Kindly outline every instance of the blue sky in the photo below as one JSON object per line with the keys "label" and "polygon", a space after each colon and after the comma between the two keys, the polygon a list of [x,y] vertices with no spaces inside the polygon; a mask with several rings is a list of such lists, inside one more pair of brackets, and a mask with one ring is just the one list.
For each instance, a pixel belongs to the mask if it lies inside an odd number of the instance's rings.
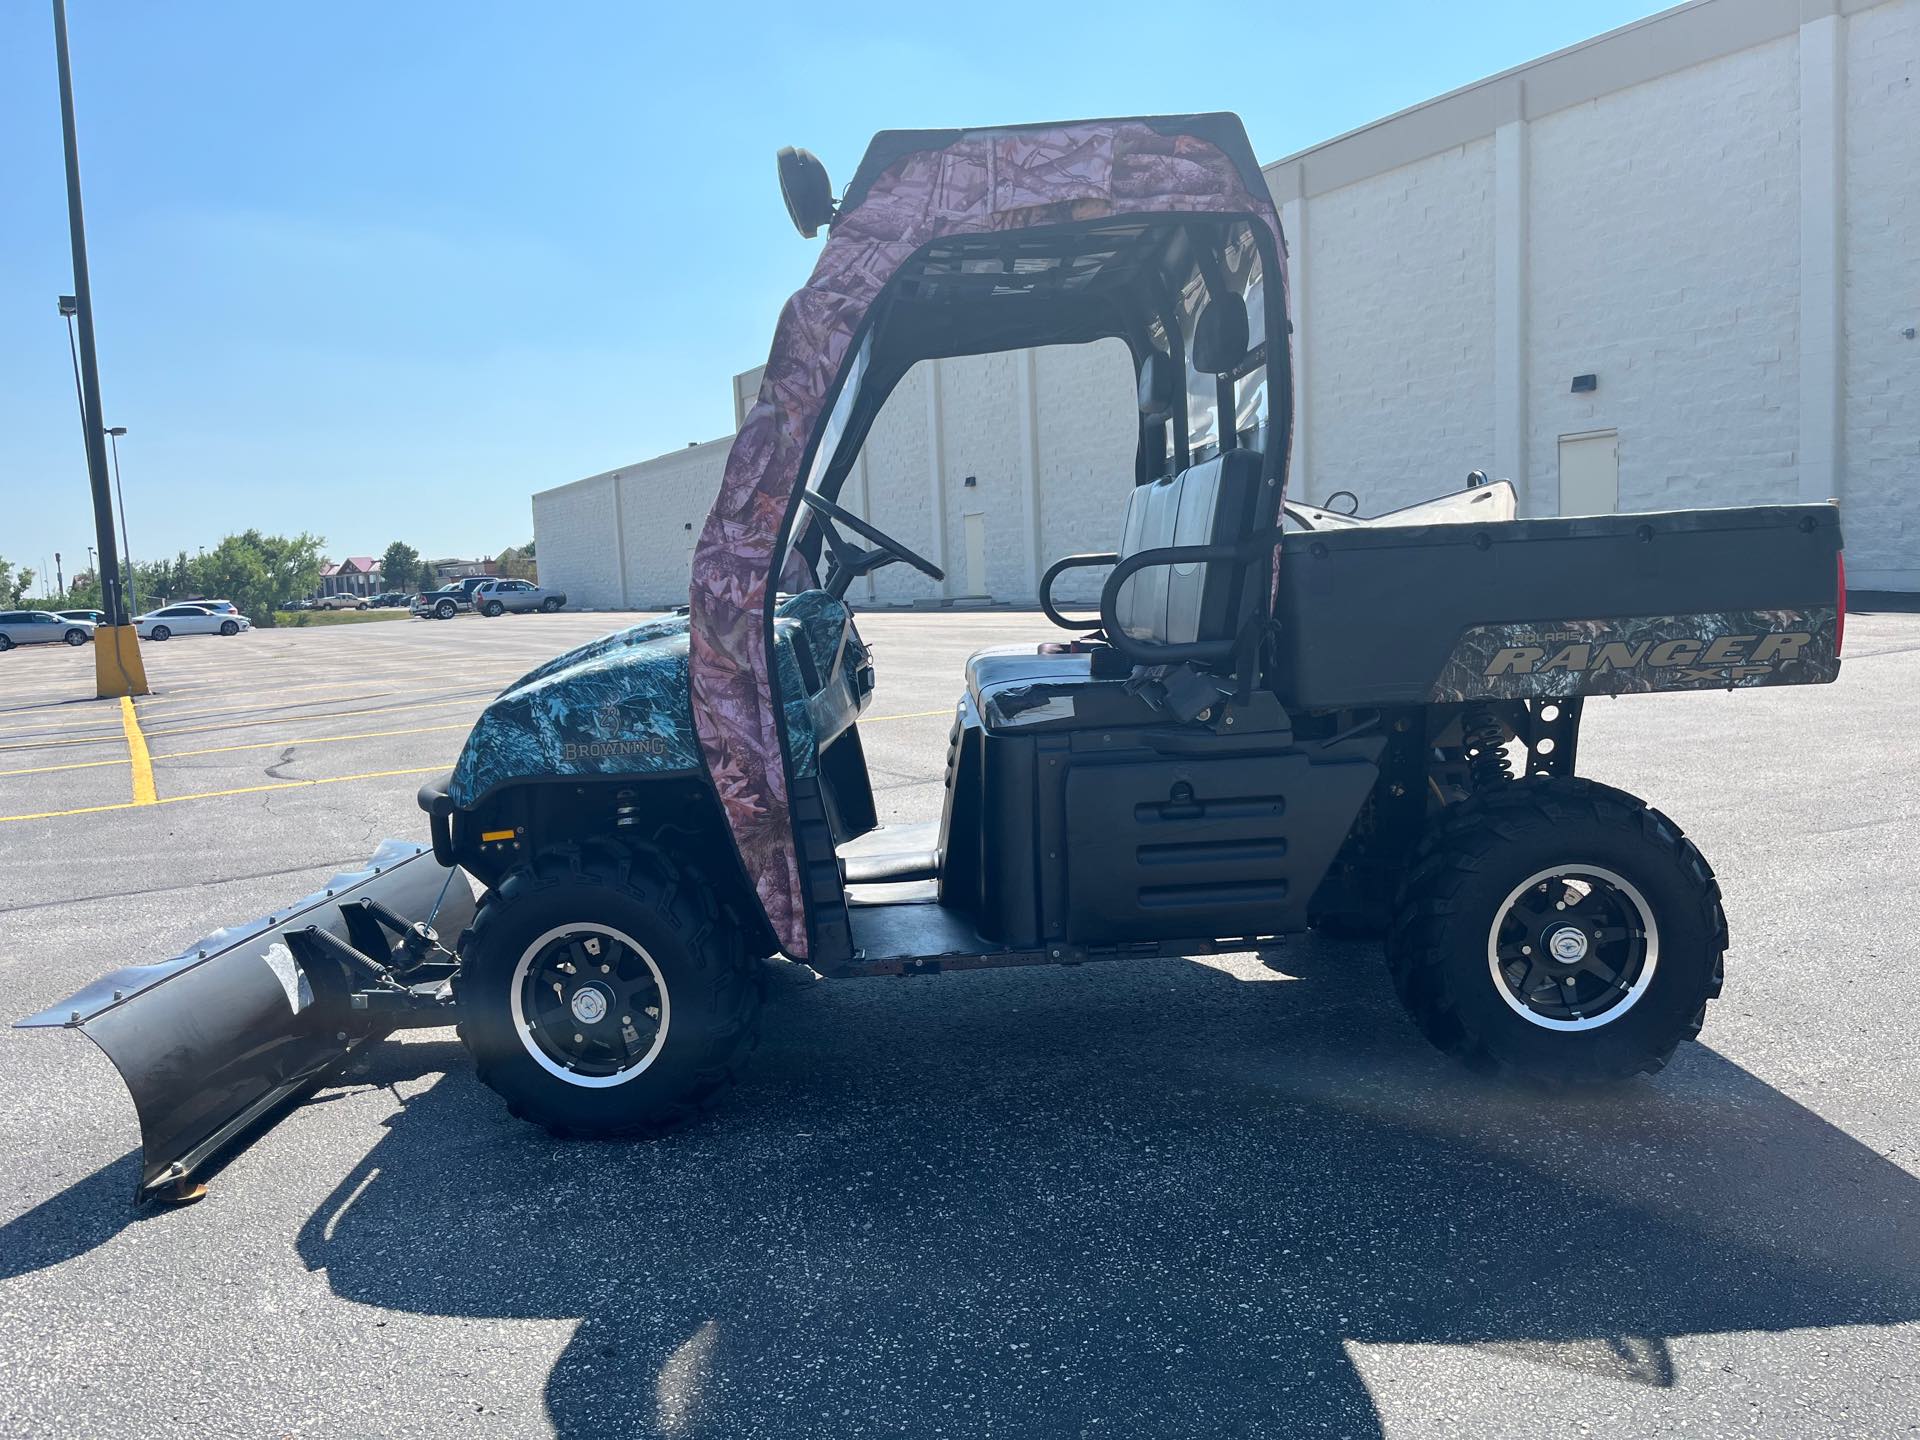
{"label": "blue sky", "polygon": [[[354,3],[312,5],[70,0],[70,26],[107,423],[130,428],[121,450],[135,558],[169,554],[247,527],[322,534],[334,556],[379,551],[396,538],[437,554],[491,553],[531,536],[531,492],[730,430],[729,376],[762,360],[780,302],[804,277],[816,251],[787,224],[771,162],[780,144],[808,145],[844,181],[873,130],[1157,111],[1238,110],[1264,162],[1658,9],[1628,0],[1440,6],[1427,1],[1196,8],[1183,25],[1180,5],[886,5]],[[71,287],[49,6],[24,0],[0,8],[0,556],[37,567],[56,550],[83,558],[92,527],[67,340],[53,300]]]}

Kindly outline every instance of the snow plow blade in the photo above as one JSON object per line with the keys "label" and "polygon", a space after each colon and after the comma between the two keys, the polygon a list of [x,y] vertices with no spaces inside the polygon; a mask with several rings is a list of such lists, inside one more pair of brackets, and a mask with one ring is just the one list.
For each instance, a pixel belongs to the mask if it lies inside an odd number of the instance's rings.
{"label": "snow plow blade", "polygon": [[337,875],[321,890],[255,921],[217,931],[171,959],[119,969],[45,1011],[17,1022],[17,1028],[77,1028],[108,1054],[131,1093],[142,1130],[143,1161],[134,1200],[192,1198],[200,1192],[195,1177],[211,1158],[259,1122],[320,1084],[348,1055],[398,1028],[451,1023],[452,946],[475,910],[471,887],[462,871],[442,866],[424,846],[389,839],[362,869]]}

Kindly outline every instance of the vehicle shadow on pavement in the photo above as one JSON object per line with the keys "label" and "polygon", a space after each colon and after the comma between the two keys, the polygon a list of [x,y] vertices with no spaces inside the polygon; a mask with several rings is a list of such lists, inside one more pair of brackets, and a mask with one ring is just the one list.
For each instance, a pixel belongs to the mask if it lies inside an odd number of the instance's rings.
{"label": "vehicle shadow on pavement", "polygon": [[[1550,1367],[1652,1386],[1712,1384],[1676,1370],[1665,1342],[1679,1335],[1920,1320],[1920,1181],[1705,1047],[1689,1046],[1663,1076],[1592,1097],[1549,1096],[1476,1081],[1429,1052],[1398,1015],[1369,947],[1305,940],[1283,952],[1288,973],[1173,962],[788,988],[768,1010],[765,1042],[745,1085],[705,1122],[653,1144],[561,1143],[508,1119],[451,1043],[417,1040],[375,1051],[357,1085],[448,1073],[412,1098],[298,1234],[298,1255],[344,1299],[440,1317],[580,1319],[547,1381],[547,1414],[562,1437],[925,1434],[1222,1436],[1380,1433],[1380,1419],[1350,1347],[1418,1343],[1481,1347]],[[85,1237],[111,1198],[123,1223],[132,1162],[121,1161],[0,1232]]]}
{"label": "vehicle shadow on pavement", "polygon": [[[1656,1385],[1676,1383],[1665,1340],[1690,1334],[1920,1319],[1920,1182],[1784,1096],[1699,1045],[1659,1079],[1576,1100],[1496,1087],[1456,1072],[1403,1025],[1367,947],[1304,942],[1285,952],[1297,978],[1243,979],[1206,965],[1145,962],[1085,970],[800,987],[778,1000],[750,1082],[707,1123],[652,1145],[559,1144],[513,1122],[460,1069],[413,1101],[299,1236],[300,1255],[353,1301],[435,1314],[582,1319],[548,1382],[548,1413],[562,1436],[911,1433],[1230,1435],[1377,1432],[1378,1418],[1347,1343],[1486,1345],[1557,1366]],[[392,1255],[441,1238],[436,1256],[397,1272]]]}

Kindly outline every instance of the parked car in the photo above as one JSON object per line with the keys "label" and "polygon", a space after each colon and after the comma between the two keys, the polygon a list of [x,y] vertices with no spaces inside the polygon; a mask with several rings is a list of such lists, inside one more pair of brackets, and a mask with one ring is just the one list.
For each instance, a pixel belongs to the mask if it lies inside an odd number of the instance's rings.
{"label": "parked car", "polygon": [[391,608],[407,604],[411,597],[403,592],[382,592],[368,597],[369,608]]}
{"label": "parked car", "polygon": [[472,593],[473,606],[484,616],[497,616],[508,611],[525,613],[535,611],[555,612],[564,607],[567,598],[564,593],[546,588],[525,580],[515,579],[488,579],[475,586]]}
{"label": "parked car", "polygon": [[335,610],[352,609],[363,610],[368,608],[367,598],[345,592],[316,598],[311,607],[316,610]]}
{"label": "parked car", "polygon": [[84,620],[97,626],[105,624],[107,619],[106,614],[102,609],[79,609],[63,610],[55,612],[59,617],[65,619]]}
{"label": "parked car", "polygon": [[176,603],[198,606],[217,613],[232,615],[239,615],[239,609],[232,601],[225,599],[213,599],[198,597],[185,597]]}
{"label": "parked car", "polygon": [[19,644],[63,642],[75,646],[86,643],[93,637],[94,623],[85,619],[62,616],[48,611],[15,610],[0,612],[0,652]]}
{"label": "parked car", "polygon": [[201,604],[182,604],[167,606],[136,618],[135,623],[138,637],[162,642],[177,634],[218,634],[230,636],[252,628],[250,619],[242,614],[213,611]]}
{"label": "parked car", "polygon": [[457,586],[451,586],[440,590],[425,592],[415,597],[410,610],[414,615],[428,618],[451,619],[459,612],[465,610],[470,611],[473,607],[467,591]]}

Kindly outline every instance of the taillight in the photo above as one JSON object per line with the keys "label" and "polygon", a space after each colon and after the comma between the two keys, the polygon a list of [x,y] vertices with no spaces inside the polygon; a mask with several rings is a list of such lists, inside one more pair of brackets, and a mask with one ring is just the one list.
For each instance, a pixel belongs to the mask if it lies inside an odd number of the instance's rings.
{"label": "taillight", "polygon": [[1844,552],[1836,552],[1836,603],[1837,611],[1835,649],[1836,658],[1840,655],[1843,642],[1846,613],[1846,591],[1844,561]]}

